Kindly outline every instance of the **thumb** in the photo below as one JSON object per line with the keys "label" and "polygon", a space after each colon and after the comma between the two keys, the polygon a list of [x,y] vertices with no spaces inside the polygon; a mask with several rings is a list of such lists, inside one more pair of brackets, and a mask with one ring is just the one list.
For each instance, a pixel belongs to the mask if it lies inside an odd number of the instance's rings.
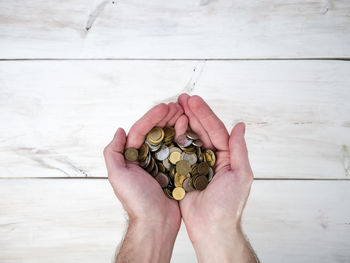
{"label": "thumb", "polygon": [[119,128],[116,132],[112,141],[105,147],[103,152],[108,173],[109,176],[115,173],[112,172],[119,172],[124,168],[125,168],[124,152],[124,148],[126,141],[126,134],[124,130],[125,129]]}
{"label": "thumb", "polygon": [[248,152],[244,136],[245,132],[245,124],[241,122],[237,124],[236,124],[234,128],[232,129],[229,140],[230,159],[231,167],[232,170],[244,170],[251,173],[251,169],[248,157]]}

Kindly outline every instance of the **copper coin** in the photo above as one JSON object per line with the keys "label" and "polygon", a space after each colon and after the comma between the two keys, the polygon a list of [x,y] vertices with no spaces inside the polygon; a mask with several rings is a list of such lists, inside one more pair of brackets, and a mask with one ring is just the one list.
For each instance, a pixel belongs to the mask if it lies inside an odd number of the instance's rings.
{"label": "copper coin", "polygon": [[206,176],[200,175],[202,176],[199,176],[195,179],[193,183],[195,188],[195,189],[200,190],[202,190],[206,188],[208,184],[208,180]]}
{"label": "copper coin", "polygon": [[162,188],[166,187],[168,185],[169,181],[168,175],[167,177],[164,173],[158,173],[155,177],[155,178]]}
{"label": "copper coin", "polygon": [[158,167],[157,163],[155,163],[153,168],[150,173],[154,178],[158,173]]}
{"label": "copper coin", "polygon": [[173,127],[169,126],[168,126],[164,128],[164,136],[165,138],[174,137],[175,135],[175,129]]}
{"label": "copper coin", "polygon": [[149,173],[153,170],[155,163],[155,161],[153,157],[152,157],[149,165],[145,168],[148,173]]}
{"label": "copper coin", "polygon": [[191,185],[190,182],[191,178],[186,178],[183,183],[183,187],[186,192],[189,192],[195,190]]}
{"label": "copper coin", "polygon": [[198,164],[198,171],[199,175],[204,175],[208,174],[209,170],[209,166],[206,162],[202,162]]}

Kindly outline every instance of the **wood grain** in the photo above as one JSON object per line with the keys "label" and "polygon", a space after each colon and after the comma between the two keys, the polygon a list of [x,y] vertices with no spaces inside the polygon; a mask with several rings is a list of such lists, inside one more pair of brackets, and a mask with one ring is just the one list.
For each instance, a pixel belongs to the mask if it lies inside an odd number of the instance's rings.
{"label": "wood grain", "polygon": [[0,4],[0,58],[12,59],[23,58],[163,58],[169,59],[180,58],[218,58],[222,59],[243,58],[319,58],[350,58],[350,2],[346,0],[335,1],[325,0],[308,1],[298,0],[280,1],[276,0],[266,1],[255,0],[241,1],[217,0],[183,0],[174,2],[157,0],[144,1],[136,0],[128,1],[108,0],[83,0],[61,1],[57,4],[50,1],[37,0],[33,1],[24,0],[18,1],[2,0]]}
{"label": "wood grain", "polygon": [[[8,263],[17,262],[110,262],[114,251],[124,232],[126,217],[119,202],[115,197],[107,180],[99,179],[0,179],[0,261]],[[262,262],[346,262],[350,256],[348,246],[350,239],[350,211],[346,207],[346,200],[350,199],[349,181],[254,181],[243,222],[244,229]],[[196,262],[195,255],[184,227],[182,227],[178,236],[173,254],[172,262]]]}
{"label": "wood grain", "polygon": [[349,133],[350,94],[348,90],[350,83],[350,63],[341,61],[209,61],[205,62],[189,61],[18,61],[0,63],[0,121],[3,125],[0,131],[0,177],[106,177],[106,172],[102,152],[119,126],[127,129],[155,103],[173,101],[182,91],[203,96],[221,119],[229,130],[239,121],[247,122],[247,140],[252,165],[256,178],[293,178],[348,179],[350,138]]}

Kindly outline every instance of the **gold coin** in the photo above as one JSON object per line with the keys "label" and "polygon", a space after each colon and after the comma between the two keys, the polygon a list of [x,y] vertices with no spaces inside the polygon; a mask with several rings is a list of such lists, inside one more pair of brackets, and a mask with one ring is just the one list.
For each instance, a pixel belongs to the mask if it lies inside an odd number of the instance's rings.
{"label": "gold coin", "polygon": [[170,162],[173,164],[176,164],[179,160],[180,162],[181,157],[181,153],[176,151],[175,151],[171,153],[169,157]]}
{"label": "gold coin", "polygon": [[195,164],[191,166],[190,173],[191,175],[195,175],[198,174],[198,164]]}
{"label": "gold coin", "polygon": [[135,148],[127,148],[124,153],[125,158],[129,161],[137,161],[138,159],[138,150]]}
{"label": "gold coin", "polygon": [[172,192],[172,196],[173,196],[175,200],[182,200],[184,198],[185,194],[186,194],[184,189],[181,187],[176,187]]}
{"label": "gold coin", "polygon": [[157,145],[163,140],[164,136],[164,132],[162,128],[158,127],[153,127],[150,132],[147,134],[146,138],[149,143],[153,145]]}
{"label": "gold coin", "polygon": [[[139,150],[132,148],[126,149],[124,153],[126,159],[131,161],[138,160],[140,161],[139,165],[157,180],[163,189],[165,195],[169,198],[179,200],[183,199],[187,191],[202,190],[206,188],[208,184],[214,176],[214,171],[213,167],[216,161],[216,157],[213,150],[202,148],[202,144],[197,135],[189,129],[184,135],[180,136],[175,140],[175,131],[174,127],[165,127],[164,129],[159,127],[153,127],[147,134],[144,143]],[[162,149],[167,151],[163,154]]]}
{"label": "gold coin", "polygon": [[162,162],[158,162],[160,161],[156,162],[159,170],[159,172],[165,173],[166,171],[166,169]]}
{"label": "gold coin", "polygon": [[205,161],[209,164],[209,166],[213,167],[214,166],[216,161],[216,157],[213,151],[209,149],[208,149],[204,151],[204,157]]}
{"label": "gold coin", "polygon": [[186,178],[186,176],[180,175],[177,173],[176,172],[174,179],[174,183],[175,187],[182,187],[183,183],[183,182]]}
{"label": "gold coin", "polygon": [[176,163],[176,171],[181,175],[185,175],[189,173],[191,167],[189,162],[186,160],[181,160]]}
{"label": "gold coin", "polygon": [[138,157],[139,161],[144,161],[147,157],[149,150],[149,148],[147,144],[145,143],[140,147],[139,151],[139,155]]}
{"label": "gold coin", "polygon": [[149,173],[153,170],[155,163],[155,161],[153,157],[152,157],[149,165],[145,168],[148,173]]}
{"label": "gold coin", "polygon": [[175,168],[176,167],[171,167],[169,172],[169,176],[173,179],[174,179],[176,173]]}
{"label": "gold coin", "polygon": [[173,199],[171,192],[171,190],[167,188],[164,188],[163,190],[167,197],[171,199]]}

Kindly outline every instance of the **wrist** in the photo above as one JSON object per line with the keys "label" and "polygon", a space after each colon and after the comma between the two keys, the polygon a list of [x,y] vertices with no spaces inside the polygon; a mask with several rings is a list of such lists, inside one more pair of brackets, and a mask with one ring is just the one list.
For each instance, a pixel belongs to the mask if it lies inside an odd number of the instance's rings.
{"label": "wrist", "polygon": [[190,241],[192,241],[197,256],[198,262],[202,263],[209,262],[257,262],[255,256],[254,252],[252,252],[249,244],[246,240],[242,231],[241,227],[238,225],[227,228],[213,226],[208,228],[208,231],[203,234],[205,235],[197,235],[195,239]]}
{"label": "wrist", "polygon": [[226,224],[221,222],[215,221],[216,222],[210,221],[206,221],[202,220],[200,224],[193,224],[189,225],[185,223],[190,239],[193,245],[200,244],[204,240],[208,239],[209,236],[211,240],[215,239],[219,240],[226,237],[234,237],[242,234],[242,230],[241,227],[240,222],[234,223],[236,222],[230,222]]}
{"label": "wrist", "polygon": [[171,257],[174,244],[179,228],[171,227],[167,221],[162,222],[158,221],[153,221],[134,219],[130,219],[128,229],[125,238],[124,243],[130,243],[131,239],[134,246],[130,252],[131,253],[140,257],[142,257],[142,262],[170,262]]}
{"label": "wrist", "polygon": [[139,233],[148,232],[155,236],[155,238],[159,236],[164,236],[164,238],[173,239],[171,238],[175,239],[179,230],[181,222],[181,218],[180,220],[171,219],[167,218],[147,219],[139,218],[129,218],[129,228],[134,228],[141,232]]}

